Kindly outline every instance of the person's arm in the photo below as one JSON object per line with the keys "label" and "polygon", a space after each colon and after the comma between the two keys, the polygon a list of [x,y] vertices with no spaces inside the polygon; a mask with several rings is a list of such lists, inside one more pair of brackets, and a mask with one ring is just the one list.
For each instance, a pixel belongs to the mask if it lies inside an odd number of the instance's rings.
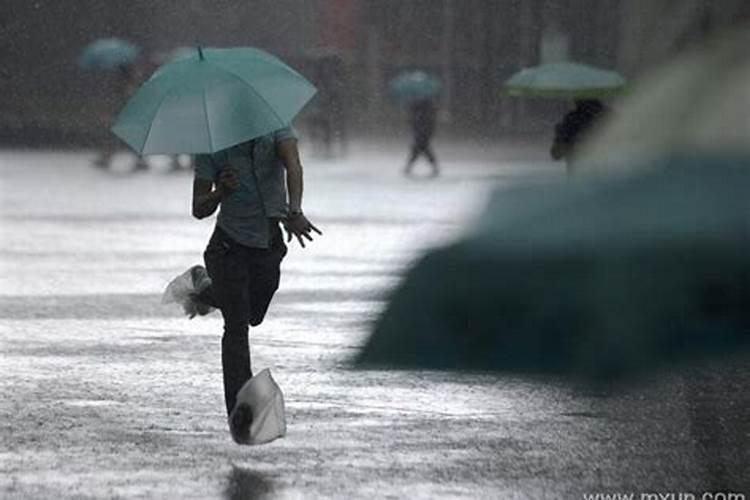
{"label": "person's arm", "polygon": [[286,170],[286,179],[289,202],[289,214],[284,223],[289,242],[294,235],[302,247],[305,247],[303,237],[312,242],[311,231],[323,234],[305,216],[302,211],[303,179],[303,171],[299,156],[297,140],[293,138],[287,138],[276,143],[276,152]]}
{"label": "person's arm", "polygon": [[210,180],[199,178],[194,179],[193,187],[192,214],[196,219],[202,219],[211,215],[215,212],[222,200],[235,189],[239,186],[239,181],[236,173],[233,168],[225,167],[221,172],[214,190],[214,182]]}
{"label": "person's arm", "polygon": [[289,200],[289,207],[290,213],[301,212],[302,208],[303,180],[303,171],[299,155],[296,139],[291,138],[282,140],[276,143],[277,154],[281,160],[283,165],[286,170],[286,181]]}

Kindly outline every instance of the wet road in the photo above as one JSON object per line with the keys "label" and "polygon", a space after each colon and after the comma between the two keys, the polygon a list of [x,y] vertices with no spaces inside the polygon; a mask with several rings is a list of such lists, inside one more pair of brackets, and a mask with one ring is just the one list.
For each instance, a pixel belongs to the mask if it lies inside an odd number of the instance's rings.
{"label": "wet road", "polygon": [[399,274],[424,248],[458,236],[496,183],[524,182],[561,175],[560,167],[536,161],[530,151],[457,147],[443,152],[445,176],[433,181],[404,179],[398,174],[403,154],[388,147],[359,144],[345,162],[306,158],[306,213],[326,234],[303,250],[295,246],[283,264],[282,285],[265,323],[251,333],[254,369],[269,367],[286,394],[288,437],[261,447],[238,447],[231,442],[222,413],[219,315],[187,321],[174,307],[160,305],[160,292],[173,276],[199,261],[213,221],[194,221],[189,215],[191,176],[170,174],[158,162],[150,172],[130,175],[124,157],[111,173],[89,167],[90,154],[7,152],[0,153],[0,498],[583,498],[583,494],[645,492],[742,492],[750,496],[748,363],[737,361],[722,367],[702,367],[633,386],[593,390],[552,382],[493,375],[400,371],[354,371],[348,366]]}

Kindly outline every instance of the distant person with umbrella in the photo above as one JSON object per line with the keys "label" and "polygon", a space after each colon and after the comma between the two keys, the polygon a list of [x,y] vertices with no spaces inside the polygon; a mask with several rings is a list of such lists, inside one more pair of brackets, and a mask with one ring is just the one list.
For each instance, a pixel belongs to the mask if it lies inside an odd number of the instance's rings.
{"label": "distant person with umbrella", "polygon": [[[261,324],[279,284],[280,264],[287,252],[280,226],[286,230],[289,242],[294,236],[303,248],[306,240],[312,241],[312,232],[321,234],[302,212],[303,175],[296,134],[288,124],[315,93],[315,88],[295,71],[270,54],[258,49],[239,47],[235,48],[196,50],[195,55],[163,65],[136,93],[121,112],[112,130],[141,154],[195,154],[195,177],[193,185],[192,215],[201,220],[219,211],[215,228],[204,254],[205,266],[193,266],[170,283],[164,296],[181,302],[188,315],[209,313],[212,307],[220,309],[225,323],[221,344],[225,402],[231,437],[239,444],[252,444],[253,408],[237,397],[241,389],[252,377],[247,327]],[[189,282],[188,292],[177,298],[175,283]]]}
{"label": "distant person with umbrella", "polygon": [[410,127],[413,135],[413,139],[410,155],[404,170],[405,175],[410,176],[417,160],[422,154],[426,157],[432,169],[431,176],[435,177],[439,175],[439,168],[437,159],[430,145],[435,133],[437,121],[437,105],[435,100],[440,92],[441,84],[438,79],[422,71],[407,71],[400,74],[389,82],[389,91],[392,96],[408,105]]}
{"label": "distant person with umbrella", "polygon": [[422,155],[426,157],[432,169],[431,175],[435,177],[439,175],[439,169],[436,157],[431,146],[431,142],[435,132],[437,109],[435,102],[431,99],[420,99],[411,103],[409,111],[410,115],[410,121],[413,137],[413,141],[411,149],[411,153],[404,170],[405,175],[412,175],[413,168],[418,158]]}
{"label": "distant person with umbrella", "polygon": [[614,71],[595,67],[586,64],[570,61],[559,61],[522,69],[510,77],[504,85],[506,95],[517,97],[574,100],[575,108],[566,114],[555,128],[555,135],[550,153],[555,160],[565,160],[569,172],[576,149],[582,139],[608,111],[601,99],[619,94],[625,88],[626,82],[622,75]]}
{"label": "distant person with umbrella", "polygon": [[[117,38],[106,38],[97,40],[86,46],[81,52],[78,60],[79,66],[85,69],[96,69],[110,73],[113,94],[116,101],[125,100],[133,92],[140,82],[141,78],[141,72],[138,64],[139,60],[140,50],[137,46],[125,40]],[[105,169],[110,167],[112,158],[118,146],[111,140],[107,140],[93,162],[94,166]],[[133,171],[147,170],[149,164],[139,156],[134,160]]]}

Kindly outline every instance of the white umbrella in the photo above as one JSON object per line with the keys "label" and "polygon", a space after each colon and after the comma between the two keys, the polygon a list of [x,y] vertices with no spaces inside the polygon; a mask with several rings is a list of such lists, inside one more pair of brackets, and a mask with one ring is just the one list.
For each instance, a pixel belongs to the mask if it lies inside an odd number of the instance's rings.
{"label": "white umbrella", "polygon": [[624,87],[626,83],[624,78],[617,72],[594,67],[580,63],[567,61],[543,64],[538,66],[522,69],[505,82],[505,91],[509,96],[526,97],[541,97],[575,99],[608,97],[619,93]]}

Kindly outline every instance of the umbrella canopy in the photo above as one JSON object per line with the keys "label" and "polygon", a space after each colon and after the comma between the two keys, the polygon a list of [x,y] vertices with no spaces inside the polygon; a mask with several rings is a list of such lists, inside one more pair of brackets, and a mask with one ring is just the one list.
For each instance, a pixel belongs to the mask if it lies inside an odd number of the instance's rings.
{"label": "umbrella canopy", "polygon": [[625,86],[625,78],[613,71],[605,70],[574,62],[558,62],[522,69],[505,82],[505,91],[508,95],[523,97],[542,97],[575,99],[607,97],[619,93]]}
{"label": "umbrella canopy", "polygon": [[315,88],[305,78],[271,54],[255,48],[224,48],[220,49],[196,49],[194,54],[162,66],[133,95],[118,116],[110,129],[139,154],[212,153],[285,127],[303,107],[315,93]]}
{"label": "umbrella canopy", "polygon": [[632,88],[617,104],[616,111],[579,151],[576,172],[595,172],[637,168],[657,165],[649,160],[677,151],[685,153],[696,152],[712,153],[725,151],[750,152],[750,56],[750,27],[710,41],[701,47],[682,55],[635,82]]}
{"label": "umbrella canopy", "polygon": [[628,377],[681,362],[733,354],[750,348],[750,209],[748,156],[734,157],[675,158],[663,161],[660,169],[644,175],[619,178],[578,178],[550,186],[535,186],[497,192],[473,234],[448,247],[431,251],[411,269],[394,293],[359,358],[361,366],[417,367],[439,369],[471,369],[563,375],[590,380],[609,380]]}
{"label": "umbrella canopy", "polygon": [[127,41],[117,38],[106,38],[97,40],[86,46],[81,52],[79,56],[78,62],[81,67],[86,68],[112,69],[121,66],[131,64],[139,57],[140,50],[137,46]]}
{"label": "umbrella canopy", "polygon": [[394,98],[405,101],[412,101],[432,98],[436,96],[440,93],[442,85],[439,79],[423,71],[410,71],[403,72],[388,82],[388,91]]}

